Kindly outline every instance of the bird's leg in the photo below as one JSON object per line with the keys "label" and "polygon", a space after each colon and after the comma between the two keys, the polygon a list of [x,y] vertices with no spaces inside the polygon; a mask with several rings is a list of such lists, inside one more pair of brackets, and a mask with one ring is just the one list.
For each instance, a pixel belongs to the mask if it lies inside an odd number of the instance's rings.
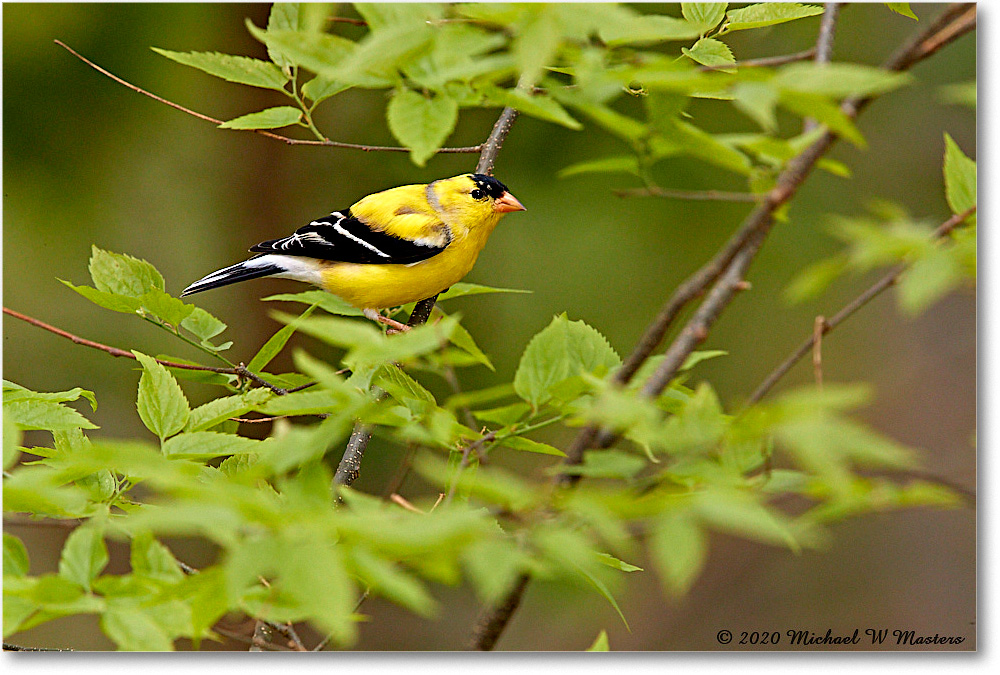
{"label": "bird's leg", "polygon": [[409,331],[411,327],[392,319],[384,316],[377,310],[370,308],[365,308],[363,311],[364,316],[370,320],[378,323],[382,323],[389,326],[388,334]]}

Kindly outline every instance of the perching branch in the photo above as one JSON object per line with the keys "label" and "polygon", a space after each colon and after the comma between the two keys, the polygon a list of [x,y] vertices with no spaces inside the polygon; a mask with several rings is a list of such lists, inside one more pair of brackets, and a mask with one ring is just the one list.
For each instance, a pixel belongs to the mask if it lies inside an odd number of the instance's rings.
{"label": "perching branch", "polygon": [[[795,53],[740,61],[735,64],[737,68],[760,67],[773,67],[801,61],[810,60],[816,55],[816,48],[814,47],[807,50]],[[711,66],[699,65],[697,69],[703,72],[707,72],[716,71],[723,67],[732,67],[731,65],[727,66]]]}
{"label": "perching branch", "polygon": [[[159,359],[153,359],[158,363],[166,367],[188,370],[203,371],[224,374],[229,374],[248,379],[263,387],[267,388],[279,395],[283,395],[313,386],[315,382],[288,389],[280,388],[268,382],[241,364],[234,367],[215,367],[181,363]],[[97,349],[116,357],[123,357],[135,360],[135,355],[128,351],[83,338],[34,318],[4,307],[3,313],[11,316],[70,340],[75,343]]]}
{"label": "perching branch", "polygon": [[[372,437],[372,428],[368,425],[357,423],[353,430],[333,480],[335,485],[351,485],[359,476],[362,459]],[[485,142],[480,146],[482,149],[476,169],[476,173],[492,174],[494,163],[518,113],[515,109],[508,107],[503,110]],[[425,324],[433,310],[437,295],[416,303],[407,323],[409,327]]]}
{"label": "perching branch", "polygon": [[[808,353],[820,337],[830,332],[877,296],[895,284],[899,278],[909,267],[910,263],[905,262],[898,265],[825,322],[819,334],[814,333],[768,375],[749,398],[748,405],[755,404],[765,397],[780,379],[790,371],[792,367]],[[975,206],[951,217],[935,230],[934,237],[938,239],[944,238],[977,210]]]}
{"label": "perching branch", "polygon": [[[306,145],[331,147],[360,150],[368,152],[410,152],[410,148],[398,146],[380,146],[334,141],[325,137],[320,140],[296,139],[262,129],[240,129],[240,131],[250,131],[266,137],[281,141],[289,145]],[[221,125],[223,121],[195,111],[163,98],[126,81],[84,57],[57,38],[54,42],[65,49],[81,61],[102,74],[130,89],[199,119]],[[481,146],[451,147],[440,148],[437,153],[475,153],[483,150]]]}
{"label": "perching branch", "polygon": [[[818,37],[816,44],[814,61],[818,64],[828,63],[831,59],[836,24],[842,3],[833,2],[825,4]],[[808,132],[819,126],[814,118],[806,118],[803,125],[803,132]]]}
{"label": "perching branch", "polygon": [[[627,383],[660,342],[683,307],[714,284],[705,300],[665,354],[665,358],[643,390],[646,396],[657,396],[676,374],[677,370],[693,349],[706,338],[709,329],[737,292],[748,287],[743,278],[773,224],[773,213],[791,198],[819,160],[838,138],[829,131],[799,155],[791,160],[764,201],[755,208],[718,254],[679,287],[647,329],[633,352],[611,380],[620,385]],[[884,67],[889,70],[905,70],[974,28],[976,20],[974,5],[950,6],[942,16],[897,52]],[[522,575],[499,603],[486,610],[474,632],[474,648],[490,650],[508,624],[529,581]],[[585,451],[592,447],[607,447],[616,440],[616,435],[590,424],[582,430],[568,449],[564,464],[580,464]],[[847,99],[841,109],[853,119],[871,99]],[[567,477],[558,480],[572,486],[579,479]]]}

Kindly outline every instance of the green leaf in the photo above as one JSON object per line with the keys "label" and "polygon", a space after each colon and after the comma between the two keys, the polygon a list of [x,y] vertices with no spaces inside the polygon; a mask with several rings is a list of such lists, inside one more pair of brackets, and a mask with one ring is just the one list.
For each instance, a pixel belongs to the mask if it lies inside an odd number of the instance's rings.
{"label": "green leaf", "polygon": [[513,404],[486,410],[479,410],[471,411],[477,420],[502,426],[508,426],[516,423],[525,417],[531,410],[531,406],[528,403],[518,402]]}
{"label": "green leaf", "polygon": [[111,609],[104,613],[100,622],[101,630],[123,651],[173,651],[173,642],[162,627],[154,619],[148,610],[124,606]]}
{"label": "green leaf", "polygon": [[66,431],[79,428],[94,429],[99,428],[75,410],[56,402],[33,399],[28,399],[7,403],[6,401],[3,406],[6,419],[18,428],[24,430],[37,430]]}
{"label": "green leaf", "polygon": [[915,20],[919,20],[910,7],[910,3],[885,3],[889,9],[896,13]]}
{"label": "green leaf", "polygon": [[908,84],[913,78],[909,74],[886,71],[880,68],[851,63],[828,63],[800,62],[787,65],[780,69],[771,84],[780,90],[821,95],[834,98],[840,98],[850,96],[869,96],[892,90]]}
{"label": "green leaf", "polygon": [[366,22],[372,31],[383,30],[394,26],[428,22],[440,19],[444,13],[444,6],[436,3],[356,3],[354,7]]}
{"label": "green leaf", "polygon": [[251,86],[284,91],[288,79],[279,67],[273,63],[242,56],[236,56],[214,52],[177,52],[151,47],[153,51],[174,61],[197,69],[228,81]]}
{"label": "green leaf", "polygon": [[495,368],[489,358],[481,350],[470,333],[460,324],[456,324],[449,337],[450,342],[471,356],[477,362],[485,366],[490,370],[495,372]]}
{"label": "green leaf", "polygon": [[800,92],[783,91],[779,97],[780,105],[789,111],[803,118],[812,118],[825,125],[831,130],[860,148],[865,148],[867,143],[854,123],[838,106],[825,96]]}
{"label": "green leaf", "polygon": [[[607,632],[602,629],[593,643],[586,651],[591,652],[609,652],[610,650],[609,642]],[[725,3],[684,3],[687,4],[721,4],[725,7]]]}
{"label": "green leaf", "polygon": [[388,125],[394,137],[402,144],[411,149],[411,159],[417,166],[424,166],[427,160],[441,148],[454,129],[458,116],[458,105],[455,100],[445,95],[427,97],[408,89],[400,89],[395,92],[386,110]]}
{"label": "green leaf", "polygon": [[597,557],[600,562],[615,569],[625,572],[644,571],[642,568],[632,565],[606,553],[598,553]]}
{"label": "green leaf", "polygon": [[785,290],[785,297],[792,303],[797,303],[816,298],[826,290],[833,281],[843,274],[847,268],[848,260],[846,256],[837,256],[811,264],[796,276]]}
{"label": "green leaf", "polygon": [[381,367],[373,378],[373,382],[384,389],[398,401],[405,404],[407,400],[414,400],[432,404],[436,403],[434,396],[418,382],[395,364],[389,364]]}
{"label": "green leaf", "polygon": [[972,81],[943,86],[939,91],[941,100],[946,103],[966,106],[974,110],[977,108],[977,82],[974,80]]}
{"label": "green leaf", "polygon": [[719,24],[725,16],[728,3],[716,2],[700,2],[698,3],[681,3],[682,16],[688,21],[694,24],[704,25],[706,32]]}
{"label": "green leaf", "polygon": [[153,290],[144,294],[141,299],[141,307],[151,314],[174,326],[178,326],[195,311],[195,307],[169,295],[163,291]]}
{"label": "green leaf", "polygon": [[301,90],[303,95],[317,104],[329,98],[350,88],[350,86],[324,76],[317,76],[303,84]]}
{"label": "green leaf", "polygon": [[604,478],[627,479],[631,478],[648,466],[646,460],[623,450],[609,449],[607,450],[593,450],[584,452],[584,463],[577,465],[563,465],[559,470],[566,475],[576,475],[594,478]]}
{"label": "green leaf", "polygon": [[526,452],[564,457],[566,456],[564,452],[550,445],[518,436],[511,436],[500,441],[497,445],[519,451]]}
{"label": "green leaf", "polygon": [[148,262],[123,254],[111,253],[92,245],[92,255],[89,262],[89,270],[95,286],[99,291],[136,298],[140,298],[148,292],[154,290],[164,291],[164,280],[158,271]]}
{"label": "green leaf", "polygon": [[977,171],[976,162],[967,157],[951,137],[946,132],[945,139],[944,174],[947,201],[954,214],[961,213],[977,204]]}
{"label": "green leaf", "polygon": [[355,571],[372,591],[421,616],[430,617],[437,613],[437,603],[420,582],[388,560],[377,556],[368,550],[360,547],[353,547],[349,553]]}
{"label": "green leaf", "polygon": [[728,355],[728,352],[721,350],[705,350],[701,351],[695,351],[689,354],[679,369],[679,371],[684,371],[692,369],[697,364],[710,359]]}
{"label": "green leaf", "polygon": [[704,24],[696,23],[673,17],[652,14],[636,16],[626,21],[617,22],[600,28],[599,33],[602,40],[609,46],[618,46],[628,44],[645,44],[666,41],[688,40],[700,37],[705,29]]}
{"label": "green leaf", "polygon": [[522,293],[527,294],[533,292],[528,290],[492,287],[473,283],[460,282],[453,285],[438,296],[438,301],[441,301],[471,295],[501,293]]}
{"label": "green leaf", "polygon": [[357,630],[352,618],[357,597],[353,582],[347,573],[340,548],[329,544],[317,536],[286,542],[276,563],[280,577],[280,588],[292,598],[303,612],[324,631],[329,632],[338,644],[350,645],[356,637]]}
{"label": "green leaf", "polygon": [[902,308],[911,316],[918,315],[961,283],[964,278],[962,267],[948,248],[936,248],[931,253],[916,260],[903,276],[898,285],[899,302]]}
{"label": "green leaf", "polygon": [[822,7],[781,2],[769,2],[750,5],[739,9],[729,10],[727,14],[727,21],[723,26],[722,33],[738,30],[743,30],[778,24],[798,19],[819,15],[824,11]]}
{"label": "green leaf", "polygon": [[20,446],[22,437],[21,430],[8,415],[5,407],[3,413],[2,433],[3,435],[3,468],[5,471],[17,464],[21,454]]}
{"label": "green leaf", "polygon": [[262,370],[279,354],[298,327],[300,321],[309,317],[318,305],[314,303],[300,315],[299,319],[283,327],[267,340],[258,352],[247,365],[247,369],[258,374]]}
{"label": "green leaf", "polygon": [[190,413],[189,403],[176,380],[165,367],[156,362],[153,358],[134,350],[134,354],[143,367],[143,373],[140,379],[138,390],[137,407],[140,417],[146,427],[160,438],[161,442],[167,437],[175,434],[184,428]]}
{"label": "green leaf", "polygon": [[648,541],[651,555],[665,589],[668,593],[678,596],[685,594],[699,574],[707,558],[708,540],[702,529],[690,518],[681,514],[668,513],[656,521]]}
{"label": "green leaf", "polygon": [[93,520],[86,525],[76,528],[69,536],[64,544],[59,563],[59,575],[82,586],[85,590],[90,591],[91,584],[109,562],[109,558],[104,539],[103,527],[96,525]]}
{"label": "green leaf", "polygon": [[70,390],[59,392],[35,392],[10,381],[3,380],[3,403],[29,399],[62,402],[77,401],[81,396],[89,401],[92,409],[96,411],[97,407],[96,395],[92,392],[78,387]]}
{"label": "green leaf", "polygon": [[508,593],[511,585],[531,563],[529,556],[519,548],[512,537],[499,539],[481,539],[464,548],[461,553],[462,559],[477,596],[485,603],[494,604]]}
{"label": "green leaf", "polygon": [[298,108],[290,106],[278,106],[245,115],[226,121],[219,125],[219,128],[234,129],[271,129],[283,127],[299,123],[303,112]]}
{"label": "green leaf", "polygon": [[59,281],[89,300],[98,306],[118,312],[130,314],[135,314],[142,304],[140,298],[118,295],[111,293],[98,290],[89,286],[76,286],[67,281],[59,279]]}
{"label": "green leaf", "polygon": [[561,382],[586,373],[601,376],[620,365],[621,359],[606,340],[598,331],[581,321],[570,321],[565,313],[554,318],[548,327],[534,336],[525,349],[515,376],[514,385],[517,394],[536,408],[552,398],[552,389]]}
{"label": "green leaf", "polygon": [[734,97],[734,106],[753,120],[765,131],[773,132],[777,127],[777,121],[775,115],[775,110],[778,99],[778,93],[773,87],[766,83],[748,82],[742,82],[735,85],[732,90]]}
{"label": "green leaf", "polygon": [[787,519],[779,512],[766,506],[747,493],[735,490],[717,489],[705,492],[698,493],[693,501],[694,511],[705,523],[719,530],[773,545],[786,546],[797,552],[800,547]]}
{"label": "green leaf", "polygon": [[728,46],[721,41],[713,38],[702,38],[695,43],[691,49],[681,47],[682,53],[701,65],[720,69],[724,72],[735,72],[736,60]]}
{"label": "green leaf", "polygon": [[624,173],[639,176],[639,163],[637,157],[633,155],[617,155],[575,163],[560,170],[557,175],[560,179],[588,173]]}
{"label": "green leaf", "polygon": [[[266,44],[270,54],[279,54],[282,61],[304,67],[330,80],[343,81],[338,78],[337,71],[341,61],[358,49],[356,43],[345,38],[318,31],[277,29],[265,31],[255,26],[247,18],[246,25],[252,35]],[[381,86],[389,86],[384,81]]]}
{"label": "green leaf", "polygon": [[555,99],[545,95],[532,95],[520,88],[496,90],[504,104],[528,115],[575,130],[579,130],[583,128],[582,124],[571,116]]}
{"label": "green leaf", "polygon": [[230,434],[207,431],[195,431],[177,435],[164,442],[162,450],[165,456],[173,458],[195,459],[204,460],[225,456],[260,452],[262,448],[262,441]]}
{"label": "green leaf", "polygon": [[273,395],[267,389],[259,388],[244,394],[218,398],[208,402],[192,410],[186,423],[185,430],[189,432],[206,430],[230,418],[244,414],[257,406],[263,405]]}
{"label": "green leaf", "polygon": [[362,311],[350,305],[338,297],[322,290],[311,290],[293,294],[279,294],[266,297],[263,301],[283,301],[300,302],[306,304],[314,304],[331,314],[351,316],[363,316]]}
{"label": "green leaf", "polygon": [[588,570],[582,567],[577,566],[577,569],[598,591],[612,606],[627,629],[630,631],[629,625],[621,609],[616,600],[604,582],[594,575]]}
{"label": "green leaf", "polygon": [[203,341],[207,341],[224,331],[227,325],[206,311],[196,306],[194,311],[185,318],[183,320],[180,325]]}
{"label": "green leaf", "polygon": [[147,532],[132,538],[130,550],[130,562],[133,573],[173,582],[183,579],[185,575],[177,561],[168,549]]}
{"label": "green leaf", "polygon": [[29,559],[27,550],[21,540],[15,536],[4,532],[3,535],[3,572],[4,576],[24,577],[29,573]]}

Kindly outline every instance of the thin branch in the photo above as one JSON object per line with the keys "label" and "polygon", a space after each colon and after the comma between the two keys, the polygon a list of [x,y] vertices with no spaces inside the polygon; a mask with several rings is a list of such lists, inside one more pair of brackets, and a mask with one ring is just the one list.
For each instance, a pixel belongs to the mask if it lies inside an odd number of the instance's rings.
{"label": "thin branch", "polygon": [[[825,322],[820,336],[814,334],[806,340],[767,376],[749,398],[748,405],[752,405],[763,399],[781,378],[788,373],[795,364],[810,352],[819,337],[830,332],[877,296],[895,284],[908,267],[910,263],[901,263],[858,296]],[[951,217],[935,230],[934,237],[939,239],[944,237],[961,224],[976,210],[975,206]]]}
{"label": "thin branch", "polygon": [[[825,64],[831,60],[836,23],[842,3],[832,2],[825,5],[815,49],[815,56],[814,61],[818,64]],[[803,133],[808,132],[817,127],[819,123],[813,118],[805,118],[803,126]]]}
{"label": "thin branch", "polygon": [[[320,140],[298,139],[285,136],[263,129],[240,130],[250,131],[266,137],[281,141],[289,145],[306,145],[354,149],[369,152],[410,152],[410,148],[398,146],[381,146],[334,141],[324,137]],[[65,49],[74,56],[95,70],[134,91],[202,120],[210,122],[216,125],[222,125],[223,121],[195,111],[163,98],[139,87],[117,76],[86,58],[61,41],[57,39],[53,41]],[[476,153],[481,151],[483,146],[449,147],[439,149],[437,153]]]}
{"label": "thin branch", "polygon": [[518,114],[518,110],[508,107],[503,110],[483,146],[476,169],[476,173],[491,175],[498,154]]}
{"label": "thin branch", "polygon": [[649,196],[683,200],[708,201],[746,202],[752,203],[762,201],[766,195],[747,192],[734,192],[714,190],[692,191],[662,188],[655,186],[650,187],[613,190],[613,194],[619,197],[636,197]]}
{"label": "thin branch", "polygon": [[[153,359],[158,363],[166,367],[188,370],[201,371],[234,375],[251,380],[260,386],[267,388],[279,395],[283,395],[295,391],[301,390],[314,385],[316,383],[309,383],[293,389],[284,389],[271,384],[255,373],[249,370],[242,364],[232,367],[216,367],[181,363],[159,359]],[[3,313],[11,316],[70,340],[74,343],[100,350],[116,357],[122,357],[136,360],[136,356],[128,351],[83,338],[29,316],[3,306]]]}
{"label": "thin branch", "polygon": [[823,379],[822,360],[822,336],[826,329],[827,323],[825,318],[821,315],[815,318],[813,332],[813,340],[812,359],[815,383],[818,388],[822,388]]}
{"label": "thin branch", "polygon": [[[807,50],[791,54],[768,57],[739,61],[735,64],[737,68],[768,67],[773,67],[801,61],[810,60],[816,55],[816,48],[814,47]],[[723,67],[733,67],[730,65],[717,67],[701,65],[697,69],[703,72],[709,72],[718,70]]]}
{"label": "thin branch", "polygon": [[488,651],[492,650],[520,603],[530,579],[527,574],[521,574],[507,593],[501,600],[482,615],[474,628],[470,649],[478,651]]}

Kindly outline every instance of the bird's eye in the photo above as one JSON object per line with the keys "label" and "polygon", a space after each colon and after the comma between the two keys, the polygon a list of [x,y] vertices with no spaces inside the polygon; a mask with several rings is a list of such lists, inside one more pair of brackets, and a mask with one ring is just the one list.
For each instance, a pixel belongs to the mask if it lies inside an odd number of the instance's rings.
{"label": "bird's eye", "polygon": [[473,199],[477,200],[481,200],[485,198],[485,195],[482,189],[477,188],[472,190],[470,194]]}

